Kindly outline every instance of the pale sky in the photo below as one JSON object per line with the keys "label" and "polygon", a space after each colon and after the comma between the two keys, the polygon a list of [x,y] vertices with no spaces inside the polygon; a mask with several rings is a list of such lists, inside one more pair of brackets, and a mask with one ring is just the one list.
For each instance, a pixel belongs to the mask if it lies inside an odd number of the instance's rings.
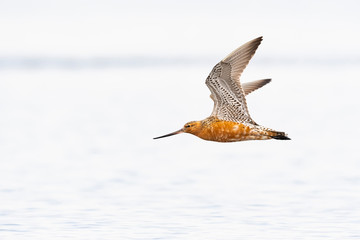
{"label": "pale sky", "polygon": [[75,0],[55,1],[43,0],[27,1],[23,0],[7,1],[1,0],[0,5],[0,29],[1,35],[0,56],[44,56],[67,57],[136,56],[188,56],[201,57],[214,56],[218,58],[247,41],[263,34],[265,40],[262,45],[262,57],[283,56],[298,56],[320,58],[334,57],[355,58],[360,57],[360,34],[358,30],[360,22],[360,3],[356,1],[289,1],[282,0],[272,1],[193,1],[117,1],[113,0],[99,1],[87,1]]}

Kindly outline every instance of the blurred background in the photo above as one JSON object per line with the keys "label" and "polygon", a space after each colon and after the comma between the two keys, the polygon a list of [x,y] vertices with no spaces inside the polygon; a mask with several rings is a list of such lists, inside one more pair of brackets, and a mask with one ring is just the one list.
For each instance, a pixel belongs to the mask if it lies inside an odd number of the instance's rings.
{"label": "blurred background", "polygon": [[[16,0],[12,1],[0,0],[0,239],[360,239],[360,160],[358,148],[359,123],[360,33],[359,1],[186,1],[148,1]],[[247,96],[248,107],[253,119],[261,125],[289,133],[290,141],[254,141],[231,143],[207,142],[187,134],[156,140],[151,138],[180,129],[186,121],[205,119],[210,114],[213,105],[204,81],[214,65],[237,47],[259,35],[265,38],[241,78],[242,82],[272,77],[272,83]]]}

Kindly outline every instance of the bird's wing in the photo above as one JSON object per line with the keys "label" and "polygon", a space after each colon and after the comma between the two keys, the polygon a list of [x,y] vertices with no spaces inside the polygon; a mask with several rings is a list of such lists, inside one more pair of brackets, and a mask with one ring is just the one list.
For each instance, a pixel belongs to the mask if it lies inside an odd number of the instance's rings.
{"label": "bird's wing", "polygon": [[251,118],[247,108],[245,97],[245,93],[240,83],[240,78],[241,74],[251,59],[262,40],[262,36],[246,43],[235,50],[220,62],[214,66],[213,70],[210,73],[206,80],[206,84],[211,92],[211,97],[214,101],[214,107],[211,115],[223,120],[237,122],[247,122],[256,124]]}
{"label": "bird's wing", "polygon": [[258,80],[241,84],[242,87],[244,91],[245,95],[249,95],[248,94],[267,84],[272,80],[270,79],[261,79],[263,80]]}

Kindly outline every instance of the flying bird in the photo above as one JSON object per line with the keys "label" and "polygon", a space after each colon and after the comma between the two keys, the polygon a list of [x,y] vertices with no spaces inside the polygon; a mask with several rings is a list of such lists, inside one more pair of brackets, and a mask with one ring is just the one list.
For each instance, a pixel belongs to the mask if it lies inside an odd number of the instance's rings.
{"label": "flying bird", "polygon": [[270,129],[257,124],[250,116],[247,106],[245,96],[255,90],[269,83],[272,79],[264,79],[242,84],[240,82],[240,77],[243,71],[255,53],[262,40],[261,36],[246,43],[235,50],[213,67],[205,82],[211,93],[210,97],[214,102],[213,111],[209,117],[200,121],[192,121],[185,124],[180,130],[158,137],[153,139],[157,139],[166,137],[181,133],[189,133],[205,140],[221,142],[232,142],[248,140],[264,140],[269,139],[290,140],[286,133]]}

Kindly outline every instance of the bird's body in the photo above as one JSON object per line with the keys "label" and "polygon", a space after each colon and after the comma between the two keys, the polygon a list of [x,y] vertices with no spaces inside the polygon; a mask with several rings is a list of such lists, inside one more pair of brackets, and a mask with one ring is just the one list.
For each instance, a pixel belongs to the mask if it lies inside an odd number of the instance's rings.
{"label": "bird's body", "polygon": [[239,123],[231,121],[225,121],[211,116],[201,121],[190,122],[184,126],[184,132],[193,134],[205,140],[215,141],[220,142],[231,142],[249,140],[263,140],[267,139],[276,138],[286,137],[283,132],[279,132],[263,127],[259,125],[255,125],[248,123]]}
{"label": "bird's body", "polygon": [[210,96],[214,102],[214,107],[211,116],[201,121],[193,121],[185,124],[183,128],[175,132],[156,138],[155,139],[169,136],[184,132],[195,135],[205,140],[221,142],[231,142],[249,140],[255,140],[276,139],[287,140],[289,139],[285,133],[272,130],[268,128],[259,125],[251,118],[247,108],[245,97],[246,95],[270,82],[270,79],[266,79],[240,84],[240,76],[242,72],[247,65],[262,40],[262,36],[243,45],[234,51],[216,65],[210,73],[206,80],[206,84],[211,92]]}

